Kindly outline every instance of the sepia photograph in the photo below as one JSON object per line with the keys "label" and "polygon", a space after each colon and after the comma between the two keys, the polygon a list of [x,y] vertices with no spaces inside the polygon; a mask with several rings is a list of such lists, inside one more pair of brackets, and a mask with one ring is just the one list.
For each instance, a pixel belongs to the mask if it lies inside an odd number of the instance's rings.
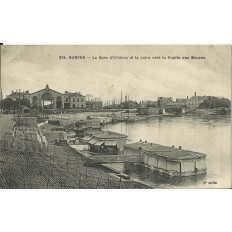
{"label": "sepia photograph", "polygon": [[0,114],[0,189],[190,189],[231,188],[231,46],[227,45],[1,45]]}

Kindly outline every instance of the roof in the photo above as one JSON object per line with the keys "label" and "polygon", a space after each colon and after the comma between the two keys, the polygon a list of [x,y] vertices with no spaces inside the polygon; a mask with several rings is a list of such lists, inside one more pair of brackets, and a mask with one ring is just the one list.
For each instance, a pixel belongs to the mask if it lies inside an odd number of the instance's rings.
{"label": "roof", "polygon": [[64,95],[67,95],[80,97],[84,97],[82,94],[78,93],[74,93],[68,92],[70,93],[64,93]]}
{"label": "roof", "polygon": [[133,143],[125,145],[125,146],[123,147],[132,149],[136,150],[141,149],[145,149],[146,147],[150,147],[151,145],[151,143],[139,142],[135,143]]}
{"label": "roof", "polygon": [[89,141],[93,138],[89,136],[85,136],[83,139],[83,140],[88,141]]}
{"label": "roof", "polygon": [[52,89],[48,88],[43,88],[45,89],[38,90],[29,94],[30,95],[32,95],[36,93],[41,92],[45,90],[45,91],[48,90],[52,92],[54,92],[61,95],[65,95],[61,93]]}
{"label": "roof", "polygon": [[83,127],[76,129],[79,130],[92,129],[100,129],[103,127],[99,126],[81,126]]}
{"label": "roof", "polygon": [[201,158],[206,157],[206,155],[202,153],[190,151],[188,150],[179,149],[161,145],[152,143],[144,143],[140,142],[142,143],[135,143],[126,145],[125,148],[127,148],[135,150],[142,149],[144,152],[145,153],[152,155],[157,155],[163,157],[164,157],[170,160],[184,160]]}
{"label": "roof", "polygon": [[97,142],[93,145],[100,146],[105,142],[103,141],[99,141]]}
{"label": "roof", "polygon": [[92,139],[89,141],[87,142],[90,143],[92,145],[96,143],[97,142],[99,141],[97,140],[93,138],[94,139]]}
{"label": "roof", "polygon": [[102,131],[102,132],[94,134],[94,137],[98,139],[114,139],[125,138],[129,137],[127,135],[123,134],[110,131]]}
{"label": "roof", "polygon": [[115,141],[105,141],[104,145],[107,146],[116,146],[117,144],[117,142]]}

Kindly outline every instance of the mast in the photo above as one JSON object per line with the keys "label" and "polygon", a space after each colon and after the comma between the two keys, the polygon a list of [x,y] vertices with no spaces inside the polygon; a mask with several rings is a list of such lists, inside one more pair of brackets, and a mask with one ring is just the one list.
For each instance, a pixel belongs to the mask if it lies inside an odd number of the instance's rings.
{"label": "mast", "polygon": [[122,89],[121,91],[121,118],[122,116]]}

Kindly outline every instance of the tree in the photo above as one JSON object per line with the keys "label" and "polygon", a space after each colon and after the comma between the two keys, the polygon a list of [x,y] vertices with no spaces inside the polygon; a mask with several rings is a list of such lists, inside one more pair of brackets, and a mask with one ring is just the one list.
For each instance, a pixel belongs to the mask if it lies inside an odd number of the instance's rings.
{"label": "tree", "polygon": [[2,99],[1,106],[3,110],[9,110],[7,111],[14,110],[15,113],[15,110],[20,110],[21,112],[21,108],[24,106],[28,107],[29,109],[30,107],[30,101],[27,99],[26,98],[20,99],[19,98],[14,100],[10,98],[5,98],[3,101]]}
{"label": "tree", "polygon": [[14,109],[14,101],[10,98],[4,98],[6,99],[2,100],[2,109],[5,110],[10,110]]}
{"label": "tree", "polygon": [[228,99],[224,98],[212,97],[208,97],[208,99],[204,100],[203,103],[200,104],[199,107],[200,108],[212,109],[215,108],[230,108],[231,105],[231,101]]}
{"label": "tree", "polygon": [[[30,102],[27,98],[22,98],[24,99],[20,99],[20,104],[21,106],[25,106],[29,108],[31,107]],[[18,104],[19,103],[19,99],[17,99]]]}

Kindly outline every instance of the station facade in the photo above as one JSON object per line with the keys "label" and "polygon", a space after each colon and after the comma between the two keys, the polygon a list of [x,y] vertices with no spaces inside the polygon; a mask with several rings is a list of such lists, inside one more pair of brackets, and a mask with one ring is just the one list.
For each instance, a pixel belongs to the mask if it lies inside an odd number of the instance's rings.
{"label": "station facade", "polygon": [[[86,97],[84,96],[79,92],[72,93],[67,91],[64,92],[66,93],[61,93],[52,89],[51,90],[47,84],[45,88],[32,93],[28,93],[30,92],[28,91],[21,93],[21,97],[19,98],[25,98],[29,100],[32,107],[36,108],[37,107],[42,108],[46,108],[46,102],[50,101],[49,108],[52,109],[85,109],[86,107]],[[6,97],[13,98],[14,93],[11,94]]]}

